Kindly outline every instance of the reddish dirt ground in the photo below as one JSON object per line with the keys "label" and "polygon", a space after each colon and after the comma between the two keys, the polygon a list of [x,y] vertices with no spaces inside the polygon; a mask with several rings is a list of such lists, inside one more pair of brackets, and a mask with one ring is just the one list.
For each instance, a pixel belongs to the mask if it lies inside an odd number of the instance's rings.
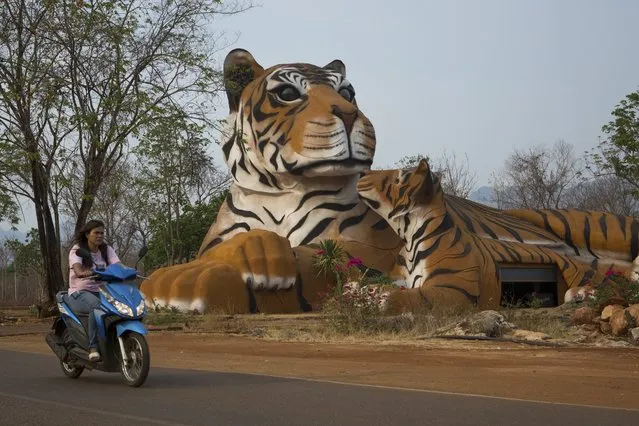
{"label": "reddish dirt ground", "polygon": [[[383,342],[360,343],[327,343],[281,342],[219,334],[186,334],[179,332],[152,332],[149,336],[153,366],[269,375],[351,383],[472,394],[560,403],[579,404],[634,409],[639,409],[639,350],[631,348],[558,348],[536,347],[513,343],[430,340],[407,344]],[[52,354],[42,337],[46,327],[39,323],[39,328],[24,328],[4,327],[0,332],[0,349],[16,350]]]}

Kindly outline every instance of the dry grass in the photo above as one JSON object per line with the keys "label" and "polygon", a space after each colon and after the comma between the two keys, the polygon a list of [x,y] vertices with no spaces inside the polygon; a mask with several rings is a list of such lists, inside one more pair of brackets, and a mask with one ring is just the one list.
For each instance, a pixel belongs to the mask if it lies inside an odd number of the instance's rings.
{"label": "dry grass", "polygon": [[440,328],[454,324],[473,312],[468,311],[434,310],[427,312],[392,316],[384,315],[365,315],[352,311],[346,312],[326,311],[328,312],[290,315],[266,315],[262,314],[242,315],[232,315],[217,313],[207,314],[189,322],[191,331],[244,335],[270,340],[285,341],[318,342],[358,342],[371,340],[398,341],[406,341],[413,340],[417,337],[434,336]]}
{"label": "dry grass", "polygon": [[[369,341],[406,342],[425,337],[434,337],[442,334],[441,330],[448,328],[479,311],[475,309],[464,309],[438,308],[427,311],[390,316],[369,312],[365,314],[351,307],[339,309],[332,306],[319,313],[291,314],[251,314],[233,315],[220,312],[213,312],[202,315],[181,313],[168,311],[150,313],[145,321],[152,325],[166,327],[181,327],[184,331],[237,335],[277,341],[318,342],[364,342]],[[574,308],[566,307],[557,308],[525,309],[505,309],[500,311],[508,321],[514,324],[520,329],[542,332],[556,339],[565,338],[570,335],[570,314]]]}
{"label": "dry grass", "polygon": [[544,333],[555,339],[560,339],[569,336],[571,324],[570,321],[570,315],[574,307],[570,306],[561,306],[563,307],[551,308],[529,309],[504,309],[500,311],[504,316],[508,322],[515,324],[520,329],[534,331]]}

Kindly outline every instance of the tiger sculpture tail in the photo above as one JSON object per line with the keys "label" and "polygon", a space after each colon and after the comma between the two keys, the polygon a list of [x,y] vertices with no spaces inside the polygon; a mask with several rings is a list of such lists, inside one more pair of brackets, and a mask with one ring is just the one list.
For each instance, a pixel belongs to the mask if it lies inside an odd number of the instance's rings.
{"label": "tiger sculpture tail", "polygon": [[[555,265],[567,289],[582,286],[602,278],[590,266],[567,255],[539,244],[500,240],[486,235],[469,230],[467,221],[459,219],[458,212],[452,214],[448,206],[449,197],[443,193],[439,179],[431,173],[428,163],[423,159],[416,168],[411,170],[367,171],[358,184],[358,190],[363,200],[389,222],[405,243],[398,256],[392,276],[402,279],[402,285],[420,293],[428,305],[453,302],[464,305],[477,305],[482,309],[499,307],[501,299],[500,267],[504,265]],[[520,228],[535,233],[527,222],[519,223],[511,217],[512,235]],[[468,216],[472,215],[478,220],[482,219],[476,212],[468,212]],[[496,226],[492,221],[486,221],[482,227]]]}
{"label": "tiger sculpture tail", "polygon": [[594,211],[587,211],[572,209],[544,209],[540,210],[524,209],[504,210],[504,214],[524,220],[540,228],[550,232],[563,240],[576,252],[576,256],[582,261],[590,263],[592,267],[602,271],[612,270],[622,273],[632,280],[639,280],[639,218]]}

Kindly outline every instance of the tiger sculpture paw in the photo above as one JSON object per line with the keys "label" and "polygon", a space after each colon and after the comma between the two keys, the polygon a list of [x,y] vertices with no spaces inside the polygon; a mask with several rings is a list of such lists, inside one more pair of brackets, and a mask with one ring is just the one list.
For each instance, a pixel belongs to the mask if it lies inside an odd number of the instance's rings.
{"label": "tiger sculpture paw", "polygon": [[302,294],[298,278],[298,257],[303,256],[308,263],[308,252],[303,248],[293,249],[287,239],[269,231],[261,230],[252,230],[233,237],[208,251],[201,257],[189,263],[162,268],[154,272],[142,286],[142,290],[147,297],[148,303],[165,307],[175,307],[181,311],[221,311],[233,313],[267,312],[298,312],[308,309],[308,295]]}

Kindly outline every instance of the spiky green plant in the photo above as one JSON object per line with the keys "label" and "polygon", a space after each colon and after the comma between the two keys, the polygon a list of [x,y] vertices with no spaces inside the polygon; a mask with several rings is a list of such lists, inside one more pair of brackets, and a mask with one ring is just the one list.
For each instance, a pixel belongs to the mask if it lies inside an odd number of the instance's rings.
{"label": "spiky green plant", "polygon": [[346,254],[342,247],[334,240],[328,239],[320,242],[318,249],[313,259],[313,266],[318,276],[322,275],[328,277],[332,275],[335,277],[336,283],[335,289],[336,295],[341,295],[343,285],[345,281],[345,276],[344,261]]}

